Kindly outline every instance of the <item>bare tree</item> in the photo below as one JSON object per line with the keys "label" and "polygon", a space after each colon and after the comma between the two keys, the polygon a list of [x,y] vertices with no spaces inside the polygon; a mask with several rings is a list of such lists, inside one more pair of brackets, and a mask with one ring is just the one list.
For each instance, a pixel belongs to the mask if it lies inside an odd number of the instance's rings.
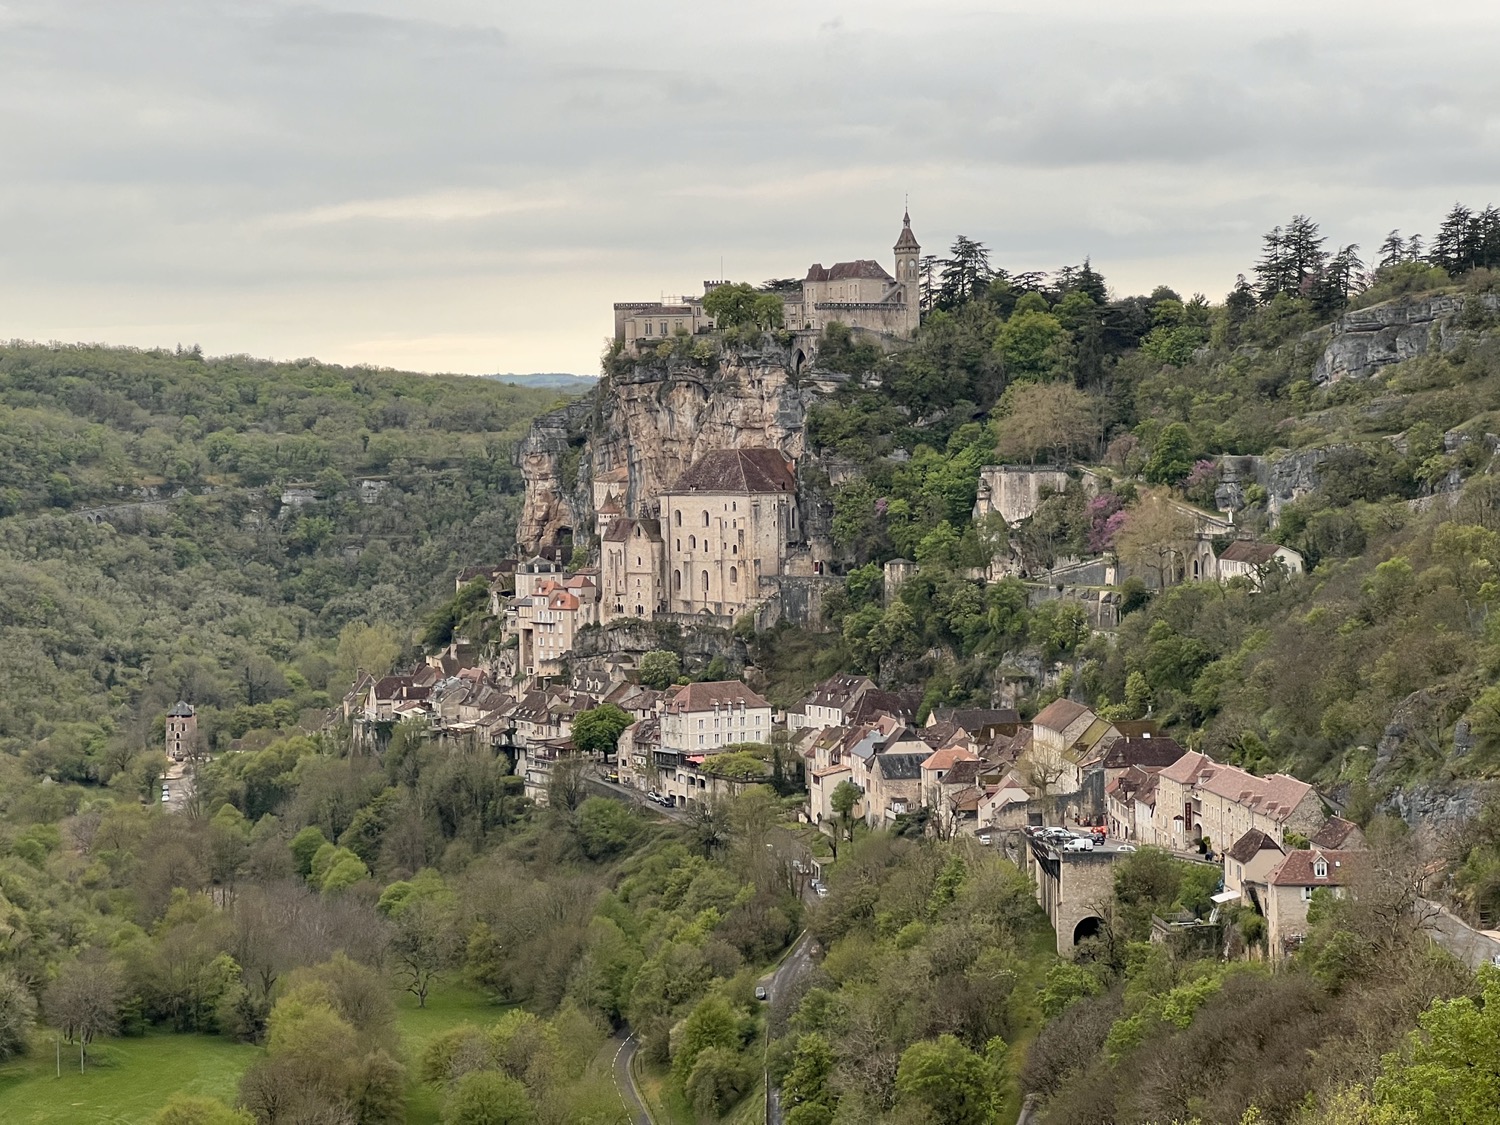
{"label": "bare tree", "polygon": [[49,1020],[58,1026],[69,1043],[80,1042],[85,1058],[88,1046],[99,1036],[113,1034],[118,1028],[119,1008],[123,985],[119,969],[99,953],[92,953],[76,961],[66,964],[44,994],[44,1009]]}
{"label": "bare tree", "polygon": [[433,896],[424,895],[408,900],[396,914],[392,948],[395,959],[395,970],[404,990],[414,995],[423,1009],[433,983],[453,962],[460,946],[453,909],[446,903]]}

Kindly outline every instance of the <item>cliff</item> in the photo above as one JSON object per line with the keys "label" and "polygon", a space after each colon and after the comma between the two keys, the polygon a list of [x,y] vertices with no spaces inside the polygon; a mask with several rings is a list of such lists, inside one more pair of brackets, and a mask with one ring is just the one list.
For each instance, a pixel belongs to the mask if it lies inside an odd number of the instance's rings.
{"label": "cliff", "polygon": [[1325,332],[1329,334],[1323,353],[1313,368],[1313,381],[1320,384],[1368,378],[1384,367],[1432,351],[1447,351],[1457,346],[1466,330],[1486,327],[1489,320],[1500,310],[1500,295],[1488,293],[1480,295],[1444,294],[1414,299],[1403,298],[1344,313]]}
{"label": "cliff", "polygon": [[799,462],[805,454],[804,429],[807,408],[820,392],[806,380],[793,376],[790,354],[774,346],[755,351],[728,352],[708,361],[646,358],[633,365],[618,365],[587,398],[538,419],[517,450],[525,484],[525,499],[517,536],[521,548],[527,554],[558,547],[571,537],[582,543],[592,535],[595,506],[609,490],[621,496],[628,515],[656,515],[655,497],[698,457],[713,449],[775,447]]}

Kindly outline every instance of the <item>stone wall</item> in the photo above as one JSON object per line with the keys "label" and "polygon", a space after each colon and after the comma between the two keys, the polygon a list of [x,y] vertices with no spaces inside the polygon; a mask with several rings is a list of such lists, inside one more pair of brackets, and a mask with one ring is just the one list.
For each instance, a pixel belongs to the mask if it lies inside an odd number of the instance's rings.
{"label": "stone wall", "polygon": [[[1028,518],[1033,514],[1045,494],[1063,491],[1072,479],[1067,471],[1057,466],[1027,467],[994,465],[982,467],[974,515],[976,519],[997,511],[1009,525]],[[1086,489],[1094,482],[1090,474],[1084,478]]]}

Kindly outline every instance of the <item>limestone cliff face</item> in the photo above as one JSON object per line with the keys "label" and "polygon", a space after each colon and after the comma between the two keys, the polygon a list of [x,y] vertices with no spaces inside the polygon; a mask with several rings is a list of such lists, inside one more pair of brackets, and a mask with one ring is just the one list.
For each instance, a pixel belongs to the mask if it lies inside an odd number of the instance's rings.
{"label": "limestone cliff face", "polygon": [[580,544],[592,533],[595,505],[607,490],[622,493],[625,512],[633,516],[656,516],[656,497],[697,458],[714,449],[773,447],[799,462],[805,455],[804,428],[807,408],[820,394],[813,384],[795,385],[790,356],[777,349],[723,355],[708,365],[686,360],[649,360],[605,377],[592,394],[579,403],[536,420],[518,453],[525,482],[525,502],[517,536],[523,552],[530,553],[558,546],[570,528]]}
{"label": "limestone cliff face", "polygon": [[1426,353],[1430,350],[1448,351],[1457,346],[1466,330],[1483,326],[1490,316],[1500,310],[1500,294],[1466,295],[1446,294],[1414,300],[1401,299],[1345,313],[1334,322],[1324,352],[1314,367],[1313,380],[1319,384],[1370,377],[1383,367]]}

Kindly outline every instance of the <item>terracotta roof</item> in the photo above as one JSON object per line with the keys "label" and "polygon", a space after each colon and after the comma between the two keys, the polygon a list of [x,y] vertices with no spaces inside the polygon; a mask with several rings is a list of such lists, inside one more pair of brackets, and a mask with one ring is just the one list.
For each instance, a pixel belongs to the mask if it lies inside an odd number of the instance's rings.
{"label": "terracotta roof", "polygon": [[725,708],[742,704],[748,708],[769,708],[770,703],[740,681],[722,681],[682,685],[668,692],[664,702],[664,710],[673,713],[680,713],[712,710],[716,707]]}
{"label": "terracotta roof", "polygon": [[768,447],[730,450],[714,450],[703,455],[682,474],[669,492],[758,493],[795,492],[796,481],[792,465],[780,451]]}
{"label": "terracotta roof", "polygon": [[567,611],[576,611],[580,606],[579,598],[565,590],[556,590],[551,593],[548,600],[548,608]]}
{"label": "terracotta roof", "polygon": [[950,747],[936,751],[922,763],[922,769],[927,770],[948,770],[954,767],[957,763],[978,761],[978,757],[962,747]]}
{"label": "terracotta roof", "polygon": [[1357,835],[1360,831],[1357,824],[1341,817],[1331,816],[1310,839],[1310,843],[1316,847],[1330,849],[1345,849],[1351,837]]}
{"label": "terracotta roof", "polygon": [[[1271,873],[1266,881],[1273,886],[1295,886],[1347,885],[1357,865],[1367,858],[1367,853],[1352,851],[1307,849],[1291,851]],[[1316,864],[1320,858],[1326,863],[1326,878],[1316,875]]]}
{"label": "terracotta roof", "polygon": [[1263,543],[1247,540],[1235,540],[1219,556],[1219,560],[1245,563],[1255,565],[1263,565],[1275,557],[1280,545]]}
{"label": "terracotta roof", "polygon": [[1262,850],[1273,850],[1280,854],[1284,851],[1274,838],[1257,829],[1250,829],[1226,853],[1229,857],[1242,864],[1249,863]]}
{"label": "terracotta roof", "polygon": [[1200,773],[1205,767],[1212,766],[1212,761],[1201,753],[1189,751],[1170,766],[1161,771],[1160,776],[1164,779],[1185,785],[1196,784]]}
{"label": "terracotta roof", "polygon": [[620,502],[612,491],[607,496],[603,504],[601,504],[597,510],[597,515],[619,515],[623,513],[623,508]]}
{"label": "terracotta roof", "polygon": [[850,262],[836,263],[833,267],[825,268],[819,263],[810,267],[805,280],[810,281],[871,280],[895,281],[890,275],[876,260],[861,259]]}
{"label": "terracotta roof", "polygon": [[1054,701],[1041,711],[1033,721],[1033,727],[1042,726],[1051,730],[1064,731],[1089,712],[1089,708],[1067,699],[1059,699]]}
{"label": "terracotta roof", "polygon": [[1187,752],[1173,738],[1162,736],[1145,738],[1137,737],[1122,737],[1113,742],[1105,754],[1103,762],[1105,769],[1122,769],[1137,765],[1149,769],[1162,769],[1178,761]]}

